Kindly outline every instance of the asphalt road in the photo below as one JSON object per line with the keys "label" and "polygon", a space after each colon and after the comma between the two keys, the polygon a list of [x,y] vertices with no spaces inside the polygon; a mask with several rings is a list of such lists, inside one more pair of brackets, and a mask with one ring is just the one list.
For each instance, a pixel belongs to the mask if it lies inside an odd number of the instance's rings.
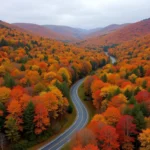
{"label": "asphalt road", "polygon": [[112,64],[113,64],[117,61],[115,57],[109,55],[108,52],[104,52],[106,55],[110,57]]}
{"label": "asphalt road", "polygon": [[79,87],[82,83],[84,79],[82,79],[80,80],[73,85],[70,90],[70,93],[72,101],[74,104],[77,111],[77,114],[75,122],[72,124],[70,128],[69,128],[63,133],[57,137],[57,138],[50,142],[46,145],[40,148],[40,150],[60,150],[64,144],[65,144],[70,141],[71,138],[73,134],[77,131],[81,129],[87,124],[89,117],[88,113],[86,108],[80,99],[78,95],[78,89]]}

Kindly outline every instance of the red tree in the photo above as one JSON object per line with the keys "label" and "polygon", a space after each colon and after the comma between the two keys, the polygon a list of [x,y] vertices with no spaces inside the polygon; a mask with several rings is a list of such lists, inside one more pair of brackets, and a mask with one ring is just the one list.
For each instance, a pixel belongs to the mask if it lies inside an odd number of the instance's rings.
{"label": "red tree", "polygon": [[100,144],[100,148],[103,150],[115,150],[119,149],[119,145],[117,139],[118,141],[118,133],[117,135],[116,130],[115,128],[108,125],[107,125],[103,127],[99,132],[98,140]]}
{"label": "red tree", "polygon": [[35,129],[35,133],[38,134],[43,133],[41,132],[47,129],[45,128],[49,125],[49,121],[50,121],[48,117],[48,111],[44,105],[40,103],[36,105],[35,110],[35,115],[34,120],[36,128]]}
{"label": "red tree", "polygon": [[121,144],[125,143],[129,143],[134,141],[134,139],[135,138],[131,137],[131,135],[136,134],[136,126],[137,125],[133,124],[133,120],[134,120],[132,116],[127,115],[123,115],[125,116],[122,116],[117,124],[116,128],[117,132],[119,135],[119,140]]}
{"label": "red tree", "polygon": [[150,101],[150,92],[143,90],[145,91],[142,91],[138,92],[138,93],[135,97],[138,102],[141,103],[146,101]]}

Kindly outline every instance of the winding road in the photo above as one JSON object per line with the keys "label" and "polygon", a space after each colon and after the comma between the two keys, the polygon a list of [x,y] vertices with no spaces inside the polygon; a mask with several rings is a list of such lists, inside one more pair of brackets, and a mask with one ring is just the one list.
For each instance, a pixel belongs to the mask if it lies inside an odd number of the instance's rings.
{"label": "winding road", "polygon": [[[76,109],[77,113],[76,119],[74,123],[64,132],[52,141],[40,148],[40,150],[60,150],[63,146],[65,144],[70,141],[71,138],[74,133],[79,130],[86,126],[86,125],[88,122],[89,116],[88,112],[86,108],[80,99],[78,95],[78,89],[79,87],[82,83],[84,79],[82,79],[78,81],[71,87],[70,92],[71,98],[74,105]],[[106,55],[110,57],[112,63],[115,63],[116,61],[116,59],[108,54],[108,52],[105,52]]]}
{"label": "winding road", "polygon": [[60,150],[64,144],[65,144],[70,141],[71,138],[74,133],[82,128],[87,124],[89,117],[88,113],[86,108],[80,99],[78,95],[78,89],[79,87],[82,83],[84,79],[82,79],[80,80],[73,85],[70,90],[70,96],[71,94],[72,102],[74,103],[77,113],[76,119],[74,123],[63,133],[60,135],[55,139],[46,145],[40,148],[40,150]]}

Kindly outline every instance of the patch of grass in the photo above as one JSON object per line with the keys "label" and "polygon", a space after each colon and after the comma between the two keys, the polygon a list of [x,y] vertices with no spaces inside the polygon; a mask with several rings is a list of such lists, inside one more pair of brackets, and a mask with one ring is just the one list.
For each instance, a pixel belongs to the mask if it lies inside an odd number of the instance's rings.
{"label": "patch of grass", "polygon": [[92,101],[88,100],[86,100],[86,98],[83,85],[82,83],[78,90],[78,94],[80,98],[86,107],[88,111],[89,115],[89,123],[90,121],[96,113],[96,110],[93,105]]}
{"label": "patch of grass", "polygon": [[71,149],[70,144],[70,142],[66,143],[61,149],[62,150],[70,150]]}

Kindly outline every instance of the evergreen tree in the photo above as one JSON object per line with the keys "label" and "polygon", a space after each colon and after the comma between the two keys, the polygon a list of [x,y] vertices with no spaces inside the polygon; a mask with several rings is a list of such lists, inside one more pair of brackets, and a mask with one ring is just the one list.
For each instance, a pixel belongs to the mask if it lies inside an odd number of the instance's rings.
{"label": "evergreen tree", "polygon": [[44,61],[48,61],[48,56],[46,55],[44,55]]}
{"label": "evergreen tree", "polygon": [[107,96],[107,99],[110,100],[111,100],[111,99],[113,96],[110,92]]}
{"label": "evergreen tree", "polygon": [[70,104],[67,109],[67,111],[70,115],[73,111],[73,108]]}
{"label": "evergreen tree", "polygon": [[132,116],[137,117],[135,116],[139,113],[137,112],[140,112],[140,105],[139,104],[135,104],[132,110]]}
{"label": "evergreen tree", "polygon": [[4,46],[8,46],[8,43],[5,39],[1,38],[3,39],[0,41],[0,47]]}
{"label": "evergreen tree", "polygon": [[147,105],[145,103],[141,103],[140,105],[140,109],[142,112],[144,116],[148,117],[150,115],[148,109]]}
{"label": "evergreen tree", "polygon": [[61,90],[61,91],[66,98],[67,96],[68,100],[70,96],[69,95],[69,87],[66,81],[65,81],[62,83],[60,83],[56,81],[56,83],[55,84],[58,89]]}
{"label": "evergreen tree", "polygon": [[39,67],[38,72],[40,76],[42,73],[42,71]]}
{"label": "evergreen tree", "polygon": [[127,98],[130,99],[132,96],[133,95],[132,92],[127,89],[126,90],[124,93]]}
{"label": "evergreen tree", "polygon": [[21,71],[25,71],[25,67],[23,63],[20,68]]}
{"label": "evergreen tree", "polygon": [[63,95],[69,99],[69,88],[67,82],[63,82],[62,85],[62,91]]}
{"label": "evergreen tree", "polygon": [[7,73],[4,77],[4,84],[6,87],[13,88],[15,85],[15,80],[11,77],[9,73]]}
{"label": "evergreen tree", "polygon": [[134,95],[138,95],[136,94],[141,91],[139,87],[139,86],[135,89],[134,94]]}
{"label": "evergreen tree", "polygon": [[139,66],[138,69],[139,67],[140,76],[143,77],[145,73],[145,71],[143,67],[144,66]]}
{"label": "evergreen tree", "polygon": [[104,60],[103,58],[100,64],[100,68],[101,67],[105,66],[106,62],[105,58]]}
{"label": "evergreen tree", "polygon": [[140,111],[136,114],[135,119],[135,123],[137,127],[138,131],[139,130],[145,129],[146,125],[146,121],[144,120],[144,116],[142,112],[143,111]]}
{"label": "evergreen tree", "polygon": [[126,115],[131,115],[132,114],[132,110],[127,106],[124,110],[123,114]]}
{"label": "evergreen tree", "polygon": [[63,73],[62,75],[63,81],[68,82],[68,80],[65,74]]}
{"label": "evergreen tree", "polygon": [[134,96],[132,96],[129,100],[129,104],[136,104],[136,100]]}
{"label": "evergreen tree", "polygon": [[140,74],[137,68],[133,70],[131,74],[134,74],[139,77],[140,75]]}
{"label": "evergreen tree", "polygon": [[145,88],[147,87],[147,81],[145,79],[142,84],[142,87]]}
{"label": "evergreen tree", "polygon": [[73,65],[72,68],[74,70],[74,74],[73,74],[72,78],[73,84],[77,79],[77,72],[75,67]]}
{"label": "evergreen tree", "polygon": [[25,110],[23,115],[24,127],[24,131],[26,138],[30,139],[28,138],[30,138],[31,141],[34,136],[34,121],[33,123],[34,117],[34,104],[30,101],[27,106]]}
{"label": "evergreen tree", "polygon": [[117,88],[115,92],[114,91],[114,96],[120,94],[121,93],[120,88]]}
{"label": "evergreen tree", "polygon": [[103,82],[107,82],[107,77],[105,73],[101,78],[101,79]]}

